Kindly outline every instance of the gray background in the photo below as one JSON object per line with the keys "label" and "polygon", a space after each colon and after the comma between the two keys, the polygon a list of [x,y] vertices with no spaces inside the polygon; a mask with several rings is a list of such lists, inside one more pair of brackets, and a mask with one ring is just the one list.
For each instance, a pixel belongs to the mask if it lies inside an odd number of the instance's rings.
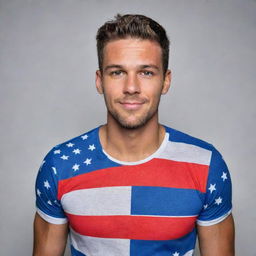
{"label": "gray background", "polygon": [[139,13],[148,15],[160,22],[166,29],[171,40],[170,68],[173,72],[172,86],[169,94],[163,97],[160,110],[161,122],[212,143],[221,151],[230,169],[233,180],[233,211],[236,223],[236,247],[237,255],[249,256],[256,255],[255,232],[256,209],[255,174],[254,160],[256,155],[255,126],[256,113],[255,108],[255,79],[256,56],[255,50],[256,40],[256,1],[250,0],[186,0],[165,0],[109,1],[63,0],[0,0],[0,124],[1,134],[0,147],[0,198],[1,202],[0,215],[0,254],[9,256],[18,255],[30,255],[32,248],[32,225],[34,213],[34,183],[38,168],[44,156],[51,147],[105,122],[105,111],[102,97],[97,95],[94,85],[94,76],[97,66],[95,42],[95,35],[98,27],[117,13]]}

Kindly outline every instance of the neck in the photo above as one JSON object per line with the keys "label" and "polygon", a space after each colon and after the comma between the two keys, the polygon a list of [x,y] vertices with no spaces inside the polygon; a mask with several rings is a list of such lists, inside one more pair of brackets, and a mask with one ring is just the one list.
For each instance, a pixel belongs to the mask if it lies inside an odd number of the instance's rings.
{"label": "neck", "polygon": [[150,120],[143,126],[139,128],[135,129],[127,129],[122,127],[114,120],[108,120],[107,124],[100,128],[100,139],[103,149],[111,156],[121,161],[125,161],[130,162],[138,161],[146,158],[152,154],[158,149],[162,142],[164,138],[165,134],[165,128],[158,123],[158,115]]}

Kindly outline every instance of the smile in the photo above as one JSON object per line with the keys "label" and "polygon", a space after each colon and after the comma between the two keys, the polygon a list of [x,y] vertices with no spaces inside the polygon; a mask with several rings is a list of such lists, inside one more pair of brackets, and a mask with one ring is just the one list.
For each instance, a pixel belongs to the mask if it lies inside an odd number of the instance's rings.
{"label": "smile", "polygon": [[140,108],[141,108],[141,106],[145,103],[143,102],[122,102],[120,103],[125,109],[130,110],[136,110]]}

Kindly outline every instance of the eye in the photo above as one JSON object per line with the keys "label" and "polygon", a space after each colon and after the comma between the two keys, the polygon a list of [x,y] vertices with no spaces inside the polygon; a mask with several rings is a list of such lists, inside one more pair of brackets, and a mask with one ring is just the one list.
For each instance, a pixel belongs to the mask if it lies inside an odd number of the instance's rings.
{"label": "eye", "polygon": [[146,77],[152,76],[155,74],[151,71],[144,70],[146,71],[141,71],[141,74],[144,76],[148,76]]}
{"label": "eye", "polygon": [[116,71],[111,71],[110,74],[112,76],[119,76],[123,74],[123,71],[121,70],[114,70]]}

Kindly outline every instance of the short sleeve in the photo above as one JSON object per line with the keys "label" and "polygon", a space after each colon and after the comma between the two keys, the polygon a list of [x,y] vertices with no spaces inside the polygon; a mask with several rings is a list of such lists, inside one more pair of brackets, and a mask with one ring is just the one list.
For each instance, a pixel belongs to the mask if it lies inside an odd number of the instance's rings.
{"label": "short sleeve", "polygon": [[37,175],[35,187],[36,197],[36,202],[37,212],[42,218],[48,222],[55,224],[63,224],[67,222],[67,219],[63,210],[60,202],[57,197],[58,187],[58,170],[54,164],[53,159],[51,152],[49,152],[43,161]]}
{"label": "short sleeve", "polygon": [[204,204],[203,209],[197,219],[197,224],[203,226],[208,226],[219,223],[227,217],[231,213],[232,205],[232,192],[231,179],[229,171],[227,166],[223,158],[219,152],[215,149],[213,150],[209,170],[207,185]]}

